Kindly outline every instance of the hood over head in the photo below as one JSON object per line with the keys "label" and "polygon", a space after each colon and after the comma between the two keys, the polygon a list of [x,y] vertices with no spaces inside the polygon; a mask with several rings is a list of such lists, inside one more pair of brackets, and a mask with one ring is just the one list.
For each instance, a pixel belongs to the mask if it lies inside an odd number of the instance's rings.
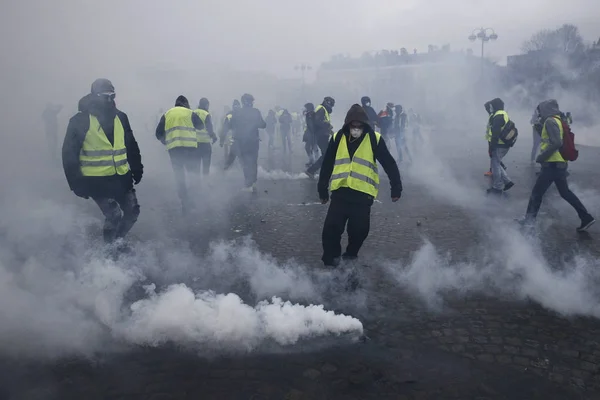
{"label": "hood over head", "polygon": [[175,102],[175,107],[181,107],[190,108],[189,102],[187,98],[185,96],[181,95],[179,96],[178,96]]}
{"label": "hood over head", "polygon": [[358,104],[354,104],[348,111],[345,119],[343,128],[341,129],[347,130],[350,123],[354,121],[361,122],[365,127],[365,131],[372,130],[369,123],[369,119],[367,114],[362,106]]}
{"label": "hood over head", "polygon": [[314,112],[315,108],[314,104],[312,103],[306,103],[304,106],[305,110],[308,112]]}
{"label": "hood over head", "polygon": [[371,101],[370,97],[366,96],[364,96],[361,98],[361,102],[362,106],[365,106],[370,105]]}
{"label": "hood over head", "polygon": [[206,98],[201,98],[199,101],[199,107],[197,108],[207,111],[209,110],[209,100]]}
{"label": "hood over head", "polygon": [[499,98],[494,98],[494,99],[487,102],[484,105],[487,112],[491,115],[498,111],[503,110],[504,110],[504,102]]}
{"label": "hood over head", "polygon": [[78,112],[88,113],[96,116],[105,115],[103,114],[110,115],[116,114],[116,105],[113,101],[107,102],[102,98],[95,94],[89,93],[80,99],[78,103]]}
{"label": "hood over head", "polygon": [[558,103],[555,99],[551,99],[541,102],[538,107],[539,114],[542,120],[544,120],[552,116],[561,114]]}

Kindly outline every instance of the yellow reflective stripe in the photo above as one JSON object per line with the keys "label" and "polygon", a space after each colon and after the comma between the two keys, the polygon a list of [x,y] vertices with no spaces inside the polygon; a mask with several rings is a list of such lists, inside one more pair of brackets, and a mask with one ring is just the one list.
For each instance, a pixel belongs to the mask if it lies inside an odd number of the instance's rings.
{"label": "yellow reflective stripe", "polygon": [[169,144],[178,141],[182,141],[197,142],[197,138],[185,137],[181,137],[177,136],[165,141],[166,144]]}
{"label": "yellow reflective stripe", "polygon": [[81,153],[82,156],[92,157],[109,156],[116,156],[128,154],[126,149],[120,149],[118,150],[82,150]]}
{"label": "yellow reflective stripe", "polygon": [[351,171],[350,173],[350,177],[353,178],[363,181],[373,186],[377,189],[379,187],[379,183],[372,179],[366,176],[355,171]]}
{"label": "yellow reflective stripe", "polygon": [[183,131],[196,132],[196,129],[194,128],[187,127],[181,126],[177,126],[171,128],[166,131],[165,130],[165,134],[168,134],[174,131],[179,130]]}
{"label": "yellow reflective stripe", "polygon": [[350,164],[352,160],[349,158],[344,158],[340,159],[336,159],[334,165]]}
{"label": "yellow reflective stripe", "polygon": [[336,174],[331,176],[331,180],[333,181],[334,180],[347,178],[349,176],[349,172],[344,172],[342,173]]}
{"label": "yellow reflective stripe", "polygon": [[374,171],[376,173],[378,173],[378,169],[376,165],[369,161],[355,156],[353,160],[356,164],[362,165],[367,167]]}

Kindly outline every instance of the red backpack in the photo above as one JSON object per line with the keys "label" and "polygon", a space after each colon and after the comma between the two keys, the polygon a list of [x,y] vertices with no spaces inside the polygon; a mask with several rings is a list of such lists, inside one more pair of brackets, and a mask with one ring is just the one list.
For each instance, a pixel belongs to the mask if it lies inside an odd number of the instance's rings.
{"label": "red backpack", "polygon": [[574,134],[571,129],[568,123],[564,119],[560,118],[563,130],[563,143],[559,151],[562,157],[567,161],[573,161],[577,160],[578,156],[578,151],[575,147],[575,143]]}

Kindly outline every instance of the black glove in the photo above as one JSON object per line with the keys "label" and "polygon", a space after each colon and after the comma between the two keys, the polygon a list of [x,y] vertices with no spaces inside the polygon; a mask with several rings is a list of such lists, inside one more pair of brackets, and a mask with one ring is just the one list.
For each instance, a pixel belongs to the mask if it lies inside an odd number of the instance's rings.
{"label": "black glove", "polygon": [[142,171],[135,171],[137,172],[132,172],[132,175],[135,186],[136,185],[140,183],[142,179],[143,173]]}
{"label": "black glove", "polygon": [[212,136],[212,144],[215,144],[217,142],[217,138],[216,136]]}

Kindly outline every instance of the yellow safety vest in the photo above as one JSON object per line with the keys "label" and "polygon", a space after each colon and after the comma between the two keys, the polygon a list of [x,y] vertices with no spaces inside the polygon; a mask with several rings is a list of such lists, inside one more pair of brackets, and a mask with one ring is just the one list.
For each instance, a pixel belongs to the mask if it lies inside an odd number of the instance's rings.
{"label": "yellow safety vest", "polygon": [[201,130],[197,131],[197,139],[198,143],[210,143],[211,139],[206,128],[206,120],[208,115],[210,115],[208,111],[202,109],[198,109],[193,112],[195,113],[199,116],[202,121],[205,127]]}
{"label": "yellow safety vest", "polygon": [[197,133],[192,121],[193,111],[187,108],[177,106],[170,109],[165,115],[165,141],[167,150],[179,147],[188,147],[197,148],[198,139],[197,138]]}
{"label": "yellow safety vest", "polygon": [[324,109],[325,113],[325,120],[330,123],[330,117],[329,113],[325,107],[322,105],[316,106],[315,113],[319,111],[320,109]]}
{"label": "yellow safety vest", "polygon": [[[494,113],[492,117],[490,117],[488,121],[486,134],[486,138],[488,142],[491,142],[492,136],[491,121],[498,115],[502,115],[504,119],[504,121],[503,128],[509,120],[509,117],[505,110],[499,110]],[[503,141],[499,139],[498,144],[504,145]]]}
{"label": "yellow safety vest", "polygon": [[[343,133],[339,132],[333,135],[334,142],[338,135],[342,135],[336,155],[335,163],[331,179],[331,190],[333,191],[343,187],[347,187],[367,194],[376,198],[378,194],[379,184],[379,179],[378,168],[375,162],[374,150],[371,145],[371,140],[367,133],[362,140],[352,159],[350,157],[346,137]],[[375,132],[376,142],[378,144],[381,137],[381,134]]]}
{"label": "yellow safety vest", "polygon": [[114,144],[111,144],[96,117],[90,114],[89,119],[90,123],[79,156],[81,172],[83,176],[105,176],[124,175],[128,173],[130,169],[127,158],[127,150],[125,144],[125,134],[123,126],[117,115],[114,120]]}
{"label": "yellow safety vest", "polygon": [[[544,152],[548,148],[549,144],[549,137],[546,126],[547,119],[544,123],[542,131],[541,136],[540,152]],[[561,155],[559,150],[557,150],[547,159],[543,162],[567,162]],[[564,132],[560,117],[554,116],[550,118],[552,118],[556,121],[559,127],[561,140],[562,140],[564,136]]]}

